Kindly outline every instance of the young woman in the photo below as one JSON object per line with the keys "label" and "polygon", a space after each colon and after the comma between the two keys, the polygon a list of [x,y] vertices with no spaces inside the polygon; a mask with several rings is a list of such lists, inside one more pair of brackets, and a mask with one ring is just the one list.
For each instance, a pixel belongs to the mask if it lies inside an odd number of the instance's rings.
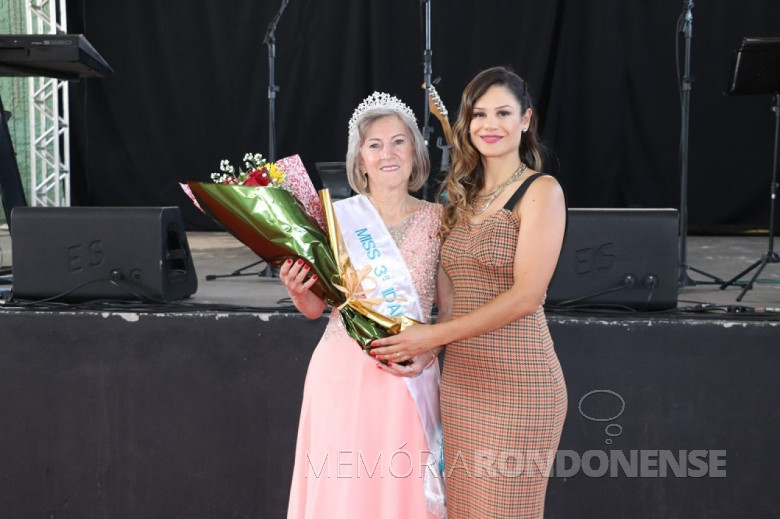
{"label": "young woman", "polygon": [[566,388],[542,307],[546,290],[556,266],[565,230],[566,211],[563,190],[553,177],[539,173],[541,163],[535,116],[525,81],[505,68],[497,67],[482,71],[466,86],[453,132],[452,168],[442,187],[448,199],[444,212],[439,292],[440,315],[436,325],[415,325],[400,334],[376,341],[373,355],[400,362],[446,344],[441,391],[448,518],[453,519],[485,517],[542,518],[548,475],[561,435],[567,404]]}

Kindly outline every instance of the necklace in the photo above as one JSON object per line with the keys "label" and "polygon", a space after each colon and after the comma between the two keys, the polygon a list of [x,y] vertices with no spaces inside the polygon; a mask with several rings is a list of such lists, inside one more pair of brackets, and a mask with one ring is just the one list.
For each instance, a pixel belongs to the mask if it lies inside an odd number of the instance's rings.
{"label": "necklace", "polygon": [[471,203],[472,212],[476,215],[483,213],[498,196],[512,183],[520,179],[527,169],[527,165],[521,161],[520,165],[516,171],[505,181],[498,186],[490,193],[483,195],[476,195]]}

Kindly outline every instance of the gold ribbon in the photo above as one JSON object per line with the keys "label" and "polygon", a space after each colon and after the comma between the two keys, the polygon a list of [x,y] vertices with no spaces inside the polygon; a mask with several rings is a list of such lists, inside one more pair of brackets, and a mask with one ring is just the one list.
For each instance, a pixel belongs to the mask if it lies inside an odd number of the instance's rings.
{"label": "gold ribbon", "polygon": [[[347,296],[346,301],[337,307],[340,310],[349,304],[353,301],[357,301],[363,305],[374,306],[386,301],[382,298],[368,298],[362,297],[374,290],[376,286],[375,278],[370,276],[371,268],[368,264],[359,271],[356,271],[351,263],[344,266],[342,277],[343,285],[333,283],[333,285]],[[362,288],[364,282],[370,282],[374,285],[367,289]]]}

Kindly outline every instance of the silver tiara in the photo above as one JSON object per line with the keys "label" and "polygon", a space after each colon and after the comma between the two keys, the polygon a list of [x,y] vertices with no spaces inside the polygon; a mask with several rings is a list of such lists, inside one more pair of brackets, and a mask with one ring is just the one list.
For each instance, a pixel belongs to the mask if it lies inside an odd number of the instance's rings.
{"label": "silver tiara", "polygon": [[360,103],[353,113],[348,123],[348,128],[350,132],[354,131],[359,120],[369,111],[380,108],[385,108],[403,113],[409,116],[416,125],[416,118],[412,110],[398,98],[386,93],[375,92]]}

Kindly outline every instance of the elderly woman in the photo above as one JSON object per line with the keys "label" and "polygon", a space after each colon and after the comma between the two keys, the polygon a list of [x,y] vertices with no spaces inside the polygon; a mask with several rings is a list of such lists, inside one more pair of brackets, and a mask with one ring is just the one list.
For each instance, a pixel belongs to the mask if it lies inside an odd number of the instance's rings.
{"label": "elderly woman", "polygon": [[[404,364],[380,363],[366,353],[346,332],[337,312],[331,312],[327,327],[312,356],[305,383],[288,514],[288,518],[359,517],[404,519],[444,517],[443,487],[439,469],[441,434],[438,405],[439,370],[434,349],[409,359]],[[337,202],[334,208],[344,242],[355,267],[371,266],[371,280],[366,282],[384,302],[375,309],[388,316],[405,315],[422,322],[430,321],[440,245],[440,207],[410,195],[425,183],[429,172],[429,156],[411,109],[392,95],[375,93],[358,106],[349,122],[347,173],[350,186],[359,195]],[[317,319],[327,307],[310,289],[317,278],[303,260],[289,261],[280,268],[280,275],[296,307],[309,318]]]}

